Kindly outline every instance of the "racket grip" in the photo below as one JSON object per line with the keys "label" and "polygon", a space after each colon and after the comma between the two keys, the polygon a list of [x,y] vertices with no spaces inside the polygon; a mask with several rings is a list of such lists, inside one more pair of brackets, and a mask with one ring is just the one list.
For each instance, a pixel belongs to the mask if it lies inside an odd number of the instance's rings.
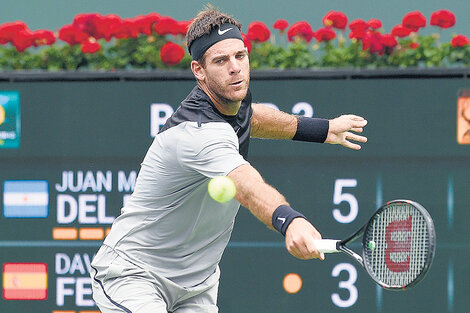
{"label": "racket grip", "polygon": [[337,243],[341,240],[326,239],[323,239],[319,240],[315,240],[315,244],[317,249],[320,253],[334,253],[341,252],[341,251],[337,249]]}

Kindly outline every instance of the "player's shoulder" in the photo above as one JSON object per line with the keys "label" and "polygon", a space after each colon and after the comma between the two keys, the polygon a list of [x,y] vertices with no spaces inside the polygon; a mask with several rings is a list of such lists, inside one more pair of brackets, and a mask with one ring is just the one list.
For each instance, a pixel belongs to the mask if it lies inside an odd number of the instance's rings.
{"label": "player's shoulder", "polygon": [[212,122],[199,125],[194,122],[189,122],[181,125],[184,129],[181,130],[186,134],[179,139],[178,148],[179,153],[188,154],[196,154],[210,147],[213,149],[217,147],[231,147],[236,150],[238,146],[238,138],[233,128],[228,123],[218,122]]}
{"label": "player's shoulder", "polygon": [[188,137],[195,141],[220,140],[226,140],[228,139],[233,140],[237,140],[237,136],[235,131],[232,126],[228,123],[224,121],[213,121],[200,124],[196,122],[185,123],[185,129],[188,133]]}

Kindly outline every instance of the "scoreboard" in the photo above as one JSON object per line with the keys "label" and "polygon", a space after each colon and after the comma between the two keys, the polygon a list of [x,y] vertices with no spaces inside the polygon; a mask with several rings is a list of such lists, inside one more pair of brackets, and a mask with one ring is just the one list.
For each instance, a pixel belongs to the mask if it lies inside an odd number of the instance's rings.
{"label": "scoreboard", "polygon": [[[307,217],[325,238],[343,238],[353,233],[366,222],[371,214],[385,202],[395,199],[412,199],[425,206],[434,219],[437,236],[436,257],[425,279],[418,285],[404,292],[386,291],[375,285],[360,266],[342,254],[327,255],[325,261],[296,259],[286,252],[282,235],[269,230],[244,208],[240,208],[232,238],[220,264],[222,273],[219,292],[220,312],[464,312],[470,305],[469,228],[470,212],[470,144],[464,136],[470,126],[465,113],[470,85],[465,75],[437,75],[433,70],[402,75],[398,70],[373,77],[349,72],[252,72],[251,89],[254,101],[294,114],[330,118],[349,112],[363,116],[370,122],[363,133],[370,139],[358,152],[335,145],[252,139],[248,161],[259,170],[267,182],[284,194],[291,205]],[[159,128],[196,83],[189,72],[169,73],[116,73],[26,74],[0,78],[0,139],[0,262],[2,266],[2,285],[1,312],[98,313],[91,296],[90,262],[126,200],[133,190],[141,161]]]}

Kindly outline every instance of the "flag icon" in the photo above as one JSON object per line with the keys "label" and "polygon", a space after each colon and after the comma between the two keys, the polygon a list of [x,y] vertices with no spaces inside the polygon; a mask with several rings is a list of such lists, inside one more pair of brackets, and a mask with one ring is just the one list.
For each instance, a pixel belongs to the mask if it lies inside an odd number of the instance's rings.
{"label": "flag icon", "polygon": [[47,264],[43,263],[4,263],[3,268],[3,298],[6,300],[43,300],[47,299]]}
{"label": "flag icon", "polygon": [[21,130],[20,94],[16,91],[0,91],[0,148],[19,148],[20,144]]}
{"label": "flag icon", "polygon": [[3,195],[4,215],[7,218],[46,218],[48,215],[49,199],[48,182],[43,180],[14,180],[4,182],[4,191]]}

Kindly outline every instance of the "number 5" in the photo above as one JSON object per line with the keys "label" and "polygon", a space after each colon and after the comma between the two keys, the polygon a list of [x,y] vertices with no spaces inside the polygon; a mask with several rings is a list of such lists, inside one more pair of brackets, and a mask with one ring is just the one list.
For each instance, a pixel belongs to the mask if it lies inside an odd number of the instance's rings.
{"label": "number 5", "polygon": [[358,213],[358,202],[356,198],[353,194],[347,193],[343,193],[343,187],[357,187],[357,179],[336,179],[335,181],[333,199],[333,204],[338,205],[344,201],[348,202],[350,207],[350,211],[348,215],[343,215],[339,209],[333,209],[333,215],[336,220],[341,223],[351,223],[357,217]]}

